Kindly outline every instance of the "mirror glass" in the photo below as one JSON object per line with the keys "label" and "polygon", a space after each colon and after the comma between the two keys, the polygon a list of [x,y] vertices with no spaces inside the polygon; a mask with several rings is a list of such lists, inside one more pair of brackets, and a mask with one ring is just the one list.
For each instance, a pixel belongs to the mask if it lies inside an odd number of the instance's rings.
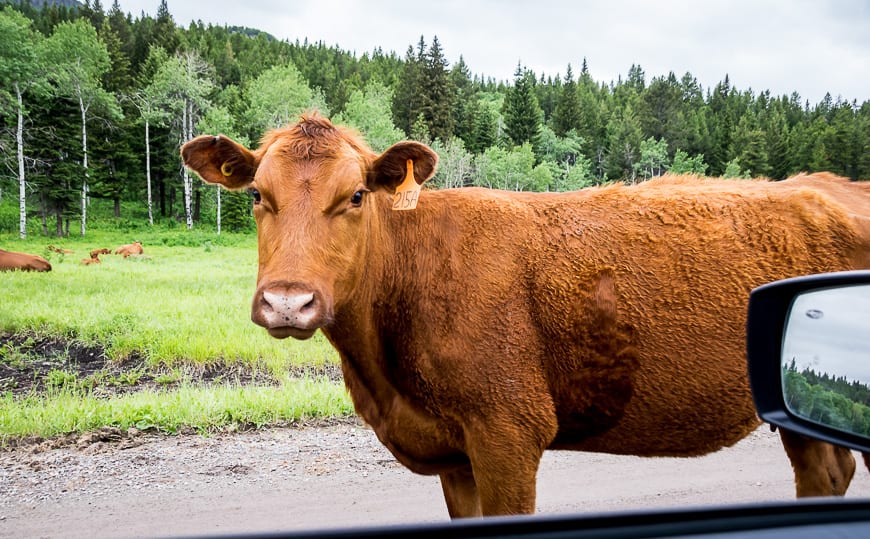
{"label": "mirror glass", "polygon": [[795,297],[786,321],[782,351],[783,389],[786,406],[795,414],[811,421],[845,431],[870,437],[870,285],[852,285],[805,292]]}

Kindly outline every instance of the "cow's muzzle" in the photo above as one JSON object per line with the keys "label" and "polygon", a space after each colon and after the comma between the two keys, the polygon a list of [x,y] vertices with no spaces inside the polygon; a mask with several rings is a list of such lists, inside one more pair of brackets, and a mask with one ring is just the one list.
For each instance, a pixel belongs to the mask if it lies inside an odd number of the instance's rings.
{"label": "cow's muzzle", "polygon": [[312,336],[319,328],[323,326],[328,318],[328,308],[321,294],[302,285],[294,283],[292,284],[273,284],[259,289],[254,297],[251,317],[253,322],[267,329],[271,336],[281,339],[289,337],[300,339],[306,339]]}

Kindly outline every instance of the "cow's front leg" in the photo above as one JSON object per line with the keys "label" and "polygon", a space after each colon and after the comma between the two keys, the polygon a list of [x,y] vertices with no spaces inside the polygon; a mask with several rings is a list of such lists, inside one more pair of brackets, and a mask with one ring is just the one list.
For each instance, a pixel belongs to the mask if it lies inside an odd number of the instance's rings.
{"label": "cow's front leg", "polygon": [[502,424],[497,420],[493,422],[479,422],[476,428],[467,430],[466,449],[471,462],[474,479],[480,499],[481,512],[484,516],[534,513],[536,498],[536,475],[543,452],[555,435],[555,428],[537,429],[521,422]]}
{"label": "cow's front leg", "polygon": [[471,466],[470,465],[453,471],[440,474],[442,488],[450,517],[457,518],[477,517],[482,515],[480,499]]}

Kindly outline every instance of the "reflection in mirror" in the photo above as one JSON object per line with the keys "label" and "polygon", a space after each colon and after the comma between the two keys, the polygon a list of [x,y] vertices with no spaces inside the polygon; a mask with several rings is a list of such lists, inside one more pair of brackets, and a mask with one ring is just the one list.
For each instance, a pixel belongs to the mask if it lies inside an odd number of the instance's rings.
{"label": "reflection in mirror", "polygon": [[786,404],[791,412],[806,419],[844,431],[870,436],[870,285],[852,285],[806,292],[795,297],[787,319],[782,348],[783,390]]}

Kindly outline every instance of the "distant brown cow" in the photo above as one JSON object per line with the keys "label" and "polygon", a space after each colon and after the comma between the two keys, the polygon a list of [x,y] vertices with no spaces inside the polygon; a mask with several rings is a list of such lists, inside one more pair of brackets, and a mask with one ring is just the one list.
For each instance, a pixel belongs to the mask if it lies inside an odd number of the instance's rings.
{"label": "distant brown cow", "polygon": [[73,250],[61,248],[52,245],[48,245],[47,248],[50,251],[60,254],[73,254],[74,252]]}
{"label": "distant brown cow", "polygon": [[47,260],[40,256],[24,253],[7,251],[0,249],[0,271],[10,271],[14,270],[31,271],[41,271],[39,272],[51,271],[51,265]]}
{"label": "distant brown cow", "polygon": [[[746,306],[752,287],[794,275],[870,267],[870,186],[827,175],[801,176],[782,182],[665,177],[629,187],[619,184],[567,193],[521,193],[472,188],[413,191],[436,172],[437,155],[422,143],[402,142],[376,156],[357,135],[313,114],[294,126],[269,132],[254,152],[225,137],[201,136],[182,147],[184,163],[208,182],[252,193],[258,230],[259,268],[251,318],[276,338],[309,338],[320,328],[340,354],[345,382],[358,412],[400,462],[417,473],[439,474],[451,517],[534,512],[536,472],[543,451],[550,448],[648,456],[696,456],[734,444],[759,426],[748,383],[745,355]],[[852,478],[856,462],[849,451],[786,433],[781,437],[795,469],[798,496],[843,494]]]}
{"label": "distant brown cow", "polygon": [[81,259],[80,264],[85,265],[99,264],[102,262],[101,261],[98,256],[92,256],[89,258]]}
{"label": "distant brown cow", "polygon": [[111,254],[110,250],[106,248],[101,248],[97,249],[91,250],[89,254],[91,258],[94,258],[101,254]]}
{"label": "distant brown cow", "polygon": [[143,253],[143,248],[141,242],[136,241],[136,242],[129,244],[123,245],[114,250],[114,254],[120,254],[124,259],[131,255],[139,255]]}

